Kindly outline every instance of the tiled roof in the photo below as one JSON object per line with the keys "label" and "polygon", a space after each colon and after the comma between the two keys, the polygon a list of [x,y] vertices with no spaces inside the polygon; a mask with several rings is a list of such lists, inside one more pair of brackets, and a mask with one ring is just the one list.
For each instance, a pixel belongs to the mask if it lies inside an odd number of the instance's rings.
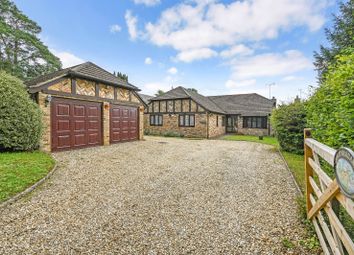
{"label": "tiled roof", "polygon": [[250,94],[241,94],[231,95],[211,96],[207,97],[218,105],[222,109],[228,114],[240,114],[244,116],[266,116],[270,114],[273,108],[273,101],[255,93]]}
{"label": "tiled roof", "polygon": [[39,87],[44,83],[54,79],[71,75],[75,77],[83,78],[92,80],[117,86],[124,87],[130,89],[139,91],[139,89],[135,86],[126,81],[115,76],[111,73],[96,65],[91,62],[85,62],[85,63],[57,71],[44,75],[38,77],[27,82],[26,81],[27,86],[32,87]]}
{"label": "tiled roof", "polygon": [[151,99],[154,97],[149,95],[138,93],[139,95],[146,105],[150,102],[150,98]]}
{"label": "tiled roof", "polygon": [[180,86],[163,94],[163,95],[152,98],[150,101],[166,100],[175,99],[191,99],[193,100],[207,110],[212,112],[219,113],[224,113],[224,111],[219,107],[211,100],[208,98],[193,91],[187,89],[181,86]]}

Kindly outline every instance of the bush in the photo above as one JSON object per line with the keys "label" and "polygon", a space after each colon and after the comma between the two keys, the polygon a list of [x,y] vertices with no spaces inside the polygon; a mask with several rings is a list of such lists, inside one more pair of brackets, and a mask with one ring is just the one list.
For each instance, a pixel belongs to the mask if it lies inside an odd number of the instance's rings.
{"label": "bush", "polygon": [[279,142],[281,148],[286,151],[299,154],[303,154],[303,130],[306,126],[306,112],[304,103],[297,99],[294,103],[286,104],[279,106],[279,108],[273,110],[271,118],[272,126],[275,132],[275,134]]}
{"label": "bush", "polygon": [[18,79],[4,72],[0,72],[0,150],[32,150],[38,148],[40,138],[42,129],[41,112],[37,104],[31,100],[21,80]]}
{"label": "bush", "polygon": [[354,49],[349,50],[336,57],[336,64],[330,65],[322,83],[316,90],[308,102],[307,107],[308,126],[313,128],[313,137],[321,142],[333,147],[347,146],[353,148],[354,148]]}

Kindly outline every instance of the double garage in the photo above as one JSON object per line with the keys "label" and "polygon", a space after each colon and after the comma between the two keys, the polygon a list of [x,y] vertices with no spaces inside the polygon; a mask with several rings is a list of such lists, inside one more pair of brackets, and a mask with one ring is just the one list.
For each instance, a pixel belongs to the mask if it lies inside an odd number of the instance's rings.
{"label": "double garage", "polygon": [[[52,151],[66,150],[71,149],[80,148],[98,145],[103,145],[103,104],[98,102],[93,102],[78,100],[60,98],[54,97],[51,103],[51,143]],[[109,106],[109,119],[110,123],[109,127],[109,136],[110,144],[129,141],[138,140],[139,123],[138,108],[129,106],[116,105],[111,103]]]}
{"label": "double garage", "polygon": [[43,126],[44,128],[42,140],[40,146],[43,151],[59,151],[83,148],[87,147],[139,140],[143,139],[143,116],[145,103],[138,93],[139,88],[128,82],[127,78],[122,79],[107,71],[91,62],[87,62],[82,64],[53,72],[45,75],[40,76],[26,83],[29,91],[33,99],[37,102],[43,113]]}

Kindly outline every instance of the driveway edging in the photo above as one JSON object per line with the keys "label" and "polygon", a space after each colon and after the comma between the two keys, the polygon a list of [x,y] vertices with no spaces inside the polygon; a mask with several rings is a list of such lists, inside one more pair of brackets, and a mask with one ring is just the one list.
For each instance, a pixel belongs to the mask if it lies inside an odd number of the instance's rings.
{"label": "driveway edging", "polygon": [[302,196],[303,196],[303,194],[297,182],[296,181],[296,180],[293,173],[292,172],[287,162],[279,149],[278,147],[277,149],[278,153],[282,159],[285,164],[287,169],[290,174],[297,189],[299,195]]}
{"label": "driveway edging", "polygon": [[[11,204],[15,202],[21,198],[25,196],[33,191],[39,186],[52,176],[55,171],[56,171],[57,167],[57,163],[55,162],[54,166],[50,172],[48,174],[28,188],[14,196],[6,200],[0,204],[0,209],[2,209]],[[54,156],[53,159],[55,160]]]}

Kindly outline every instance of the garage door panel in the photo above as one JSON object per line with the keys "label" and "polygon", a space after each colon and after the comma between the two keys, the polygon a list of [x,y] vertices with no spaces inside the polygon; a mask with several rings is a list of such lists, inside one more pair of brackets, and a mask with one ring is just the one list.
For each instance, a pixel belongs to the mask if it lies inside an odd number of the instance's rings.
{"label": "garage door panel", "polygon": [[69,120],[61,119],[63,120],[58,120],[56,124],[57,124],[57,130],[62,132],[65,131],[63,132],[67,131],[70,131],[70,122]]}
{"label": "garage door panel", "polygon": [[52,109],[51,113],[52,125],[52,150],[63,150],[73,148],[78,148],[102,144],[102,128],[101,105],[100,103],[81,101],[77,100],[54,98],[52,101]]}
{"label": "garage door panel", "polygon": [[74,120],[74,131],[85,131],[85,120]]}
{"label": "garage door panel", "polygon": [[138,127],[138,121],[137,108],[125,106],[115,105],[111,105],[110,126],[110,141],[111,143],[128,141],[132,140],[136,140],[138,137],[137,133]]}
{"label": "garage door panel", "polygon": [[99,130],[100,126],[100,123],[96,120],[88,120],[87,123],[88,124],[87,128],[90,132],[91,131]]}
{"label": "garage door panel", "polygon": [[111,123],[113,129],[115,130],[119,130],[120,128],[120,121],[118,120],[112,120]]}
{"label": "garage door panel", "polygon": [[93,134],[89,134],[88,137],[88,144],[93,145],[99,144],[99,138],[97,133],[91,133]]}
{"label": "garage door panel", "polygon": [[121,113],[120,108],[114,108],[112,109],[111,110],[111,115],[114,117],[120,117],[120,111]]}
{"label": "garage door panel", "polygon": [[58,148],[62,149],[63,148],[70,148],[71,145],[70,140],[70,135],[60,135],[56,138],[57,140]]}
{"label": "garage door panel", "polygon": [[92,106],[88,107],[88,117],[96,117],[100,115],[101,113],[100,109],[98,109],[100,108],[95,106]]}
{"label": "garage door panel", "polygon": [[56,107],[57,116],[69,116],[70,112],[70,105],[68,104],[58,104]]}
{"label": "garage door panel", "polygon": [[81,146],[79,147],[86,145],[85,136],[85,134],[74,134],[74,146],[76,147]]}

